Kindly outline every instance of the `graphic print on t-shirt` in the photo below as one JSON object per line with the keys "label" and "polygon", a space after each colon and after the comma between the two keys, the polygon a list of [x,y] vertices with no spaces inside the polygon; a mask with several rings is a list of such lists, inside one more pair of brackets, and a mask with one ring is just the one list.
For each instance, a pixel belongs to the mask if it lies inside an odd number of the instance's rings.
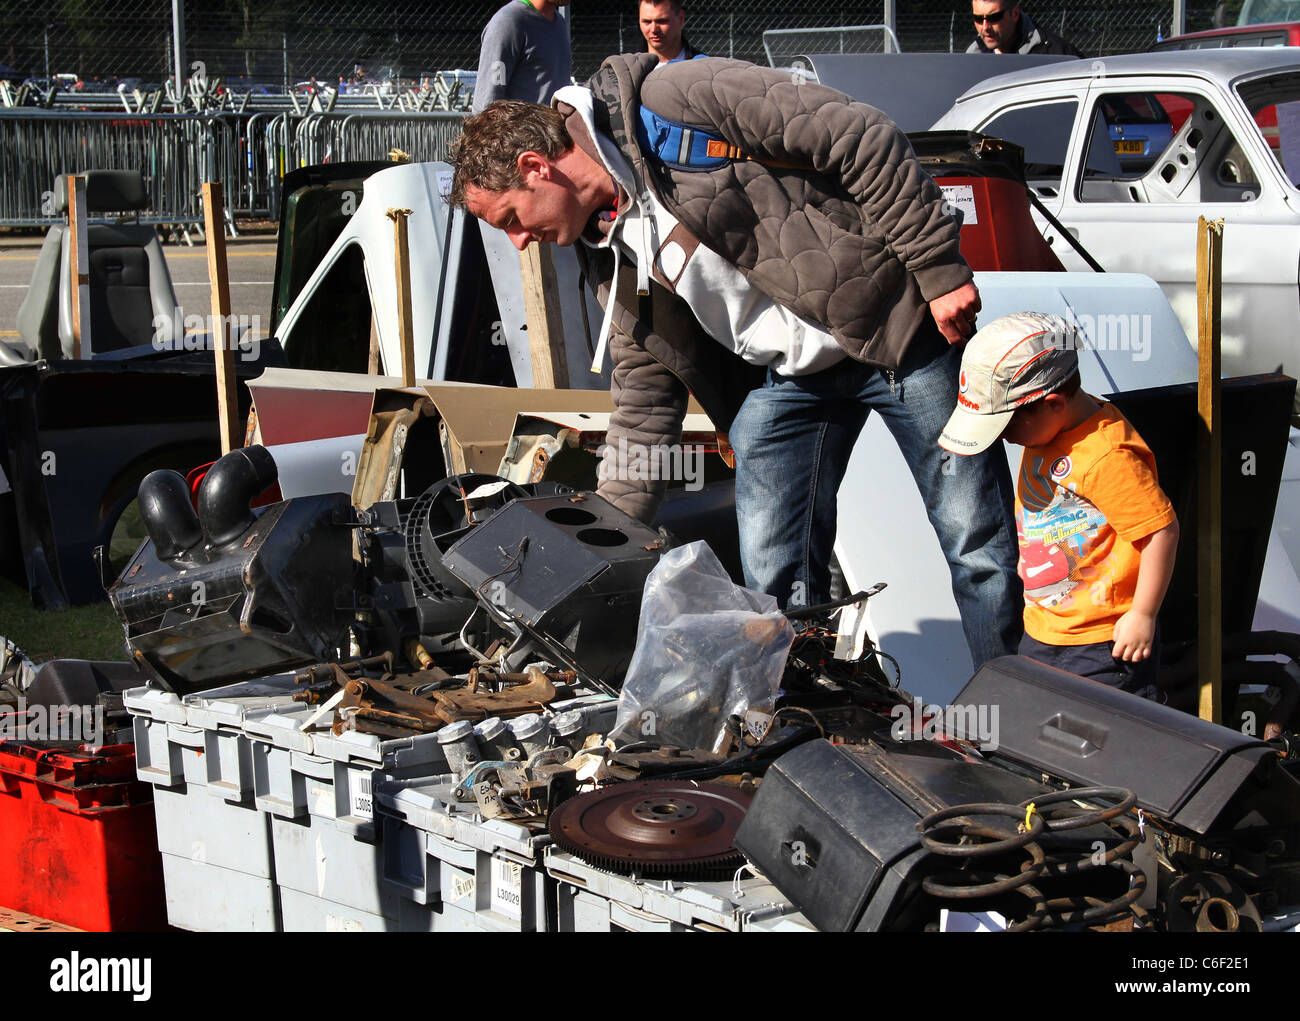
{"label": "graphic print on t-shirt", "polygon": [[1072,466],[1068,457],[1057,458],[1048,466],[1041,456],[1027,452],[1022,462],[1019,492],[1021,497],[1017,525],[1020,554],[1019,572],[1024,583],[1026,604],[1048,607],[1067,604],[1076,588],[1087,580],[1078,566],[1086,557],[1107,519],[1098,509],[1066,485]]}

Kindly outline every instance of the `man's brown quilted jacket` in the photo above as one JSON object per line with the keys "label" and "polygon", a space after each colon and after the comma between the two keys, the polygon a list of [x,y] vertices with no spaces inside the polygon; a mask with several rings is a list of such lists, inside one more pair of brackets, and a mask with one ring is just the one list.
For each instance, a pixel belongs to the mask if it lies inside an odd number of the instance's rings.
{"label": "man's brown quilted jacket", "polygon": [[[917,160],[905,136],[883,113],[829,88],[799,80],[782,71],[724,59],[704,59],[657,66],[653,54],[609,57],[587,84],[595,99],[595,130],[613,140],[631,164],[638,184],[649,188],[699,241],[739,268],[752,285],[807,320],[822,325],[853,358],[892,370],[916,359],[915,343],[934,344],[935,330],[921,330],[931,300],[966,284],[973,274],[959,253],[959,226],[945,210],[942,193]],[[631,274],[624,273],[616,291],[613,398],[617,407],[609,439],[648,444],[678,442],[687,387],[725,432],[754,376],[732,366],[732,379],[716,379],[722,349],[699,358],[708,342],[679,299],[659,295],[637,300]],[[711,171],[674,171],[640,152],[635,133],[641,102],[661,116],[718,135],[751,157]],[[647,483],[605,481],[600,493],[639,518],[653,517],[663,486]],[[605,301],[613,259],[591,259],[591,276]]]}

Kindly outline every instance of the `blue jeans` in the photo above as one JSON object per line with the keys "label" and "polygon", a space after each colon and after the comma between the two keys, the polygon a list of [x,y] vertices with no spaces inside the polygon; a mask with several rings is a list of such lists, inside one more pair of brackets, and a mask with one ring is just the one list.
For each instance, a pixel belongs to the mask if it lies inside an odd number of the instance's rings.
{"label": "blue jeans", "polygon": [[737,457],[736,500],[742,561],[748,586],[774,595],[782,604],[814,605],[829,600],[830,568],[837,517],[837,493],[855,443],[870,411],[878,411],[895,440],[915,479],[948,564],[965,635],[976,667],[996,656],[1016,653],[1023,626],[1023,588],[1016,572],[1018,552],[1013,510],[1013,487],[1003,451],[998,444],[982,455],[958,456],[941,449],[936,443],[956,403],[961,348],[950,347],[927,363],[896,372],[892,383],[886,372],[849,359],[813,376],[785,377],[769,371],[766,382],[747,397],[728,435]]}

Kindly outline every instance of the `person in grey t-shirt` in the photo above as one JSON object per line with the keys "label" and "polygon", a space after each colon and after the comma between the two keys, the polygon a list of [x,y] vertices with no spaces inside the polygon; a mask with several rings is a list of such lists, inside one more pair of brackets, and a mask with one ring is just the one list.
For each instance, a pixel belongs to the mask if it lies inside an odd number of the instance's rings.
{"label": "person in grey t-shirt", "polygon": [[[571,54],[568,26],[557,10],[570,0],[512,0],[496,12],[484,29],[472,107],[476,114],[499,98],[548,103],[555,90],[571,84]],[[519,253],[504,232],[480,222],[484,251],[496,294],[503,337],[526,337],[526,317],[523,299]],[[578,266],[573,250],[551,247],[564,326],[564,342],[569,363],[576,366],[589,361],[581,305],[587,298],[580,292]],[[527,345],[511,344],[509,350],[517,385],[531,386],[532,368]],[[607,382],[585,380],[586,373],[575,374],[569,383],[575,386],[609,386]],[[597,317],[602,313],[597,305],[593,311]]]}
{"label": "person in grey t-shirt", "polygon": [[571,83],[571,51],[567,25],[557,15],[557,8],[568,5],[568,0],[512,0],[492,16],[483,32],[472,110],[477,114],[494,100],[506,98],[546,104],[557,89]]}

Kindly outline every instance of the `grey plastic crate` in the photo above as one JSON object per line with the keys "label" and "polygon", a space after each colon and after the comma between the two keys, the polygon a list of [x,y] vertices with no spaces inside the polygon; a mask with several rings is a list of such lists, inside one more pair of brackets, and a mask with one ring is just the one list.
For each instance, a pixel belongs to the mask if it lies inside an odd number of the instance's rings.
{"label": "grey plastic crate", "polygon": [[[558,918],[561,931],[586,931],[588,926],[598,931],[624,930],[641,931],[743,931],[781,928],[800,929],[796,908],[770,883],[747,873],[738,881],[689,882],[644,879],[608,872],[553,846],[546,850],[544,862],[547,873],[558,882]],[[774,921],[785,920],[787,924],[773,927]]]}
{"label": "grey plastic crate", "polygon": [[[280,888],[286,928],[300,931],[309,917],[354,917],[368,931],[396,927],[398,896],[383,883],[381,850],[378,843],[360,838],[351,828],[340,828],[332,819],[310,815],[298,820],[271,817],[272,837],[277,881]],[[291,909],[290,901],[307,897],[320,902],[313,916],[303,908]],[[377,920],[383,918],[394,924],[380,925]]]}
{"label": "grey plastic crate", "polygon": [[209,863],[164,853],[162,859],[168,919],[171,925],[188,930],[210,932],[264,932],[281,931],[278,894],[274,882],[238,870],[222,868]]}
{"label": "grey plastic crate", "polygon": [[150,686],[129,690],[123,702],[132,715],[139,778],[154,785],[155,816],[159,848],[162,853],[169,922],[181,928],[202,931],[279,931],[280,924],[269,818],[253,804],[252,744],[242,728],[249,715],[292,705],[292,674],[181,696]]}
{"label": "grey plastic crate", "polygon": [[446,762],[435,733],[389,740],[353,731],[335,737],[327,728],[303,728],[317,710],[297,704],[248,714],[243,728],[252,740],[253,804],[270,819],[271,841],[285,927],[297,931],[371,931],[397,928],[399,896],[382,882],[381,833],[374,820],[373,787],[376,782],[395,777],[418,779],[446,772]]}
{"label": "grey plastic crate", "polygon": [[353,905],[341,903],[283,886],[279,890],[284,932],[381,932],[398,930],[395,900],[392,917],[363,910]]}
{"label": "grey plastic crate", "polygon": [[373,785],[382,780],[398,778],[428,778],[447,772],[446,759],[434,733],[389,740],[354,731],[335,736],[327,729],[302,730],[316,709],[298,705],[248,714],[243,729],[253,740],[253,769],[255,802],[262,810],[282,819],[300,819],[310,816],[329,819],[367,841],[375,838]]}
{"label": "grey plastic crate", "polygon": [[387,885],[405,900],[400,917],[405,928],[421,931],[547,931],[547,901],[551,885],[541,866],[541,855],[551,838],[507,819],[481,820],[474,808],[457,805],[452,798],[453,784],[450,777],[424,784],[384,784],[377,793],[384,829],[384,875]]}

